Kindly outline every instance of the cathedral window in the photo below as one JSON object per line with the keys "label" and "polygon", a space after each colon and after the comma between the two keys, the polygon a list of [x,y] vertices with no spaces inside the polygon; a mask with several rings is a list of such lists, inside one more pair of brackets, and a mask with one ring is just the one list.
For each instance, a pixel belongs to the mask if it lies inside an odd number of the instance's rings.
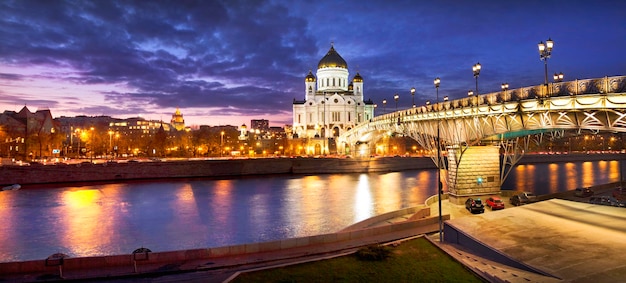
{"label": "cathedral window", "polygon": [[356,93],[359,94],[360,93],[360,89],[358,86],[356,89]]}
{"label": "cathedral window", "polygon": [[341,118],[341,113],[337,111],[333,111],[335,112],[332,112],[332,122],[337,122],[341,121],[340,116]]}
{"label": "cathedral window", "polygon": [[313,93],[312,92],[312,88],[313,87],[309,86],[309,94]]}
{"label": "cathedral window", "polygon": [[351,112],[349,112],[347,113],[348,117],[347,115],[347,121],[350,122],[351,120]]}
{"label": "cathedral window", "polygon": [[333,84],[331,85],[335,86],[335,78],[333,78]]}
{"label": "cathedral window", "polygon": [[301,124],[301,114],[298,114],[297,119],[298,117],[298,124]]}
{"label": "cathedral window", "polygon": [[326,80],[326,86],[330,86],[330,81],[328,77]]}

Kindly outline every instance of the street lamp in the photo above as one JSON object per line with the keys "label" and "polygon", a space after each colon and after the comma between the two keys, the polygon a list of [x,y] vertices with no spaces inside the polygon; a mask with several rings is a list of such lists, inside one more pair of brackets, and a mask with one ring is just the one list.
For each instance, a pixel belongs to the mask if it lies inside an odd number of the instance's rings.
{"label": "street lamp", "polygon": [[387,100],[385,99],[384,98],[382,102],[383,104],[383,111],[386,115],[386,106]]}
{"label": "street lamp", "polygon": [[109,136],[109,149],[111,153],[112,156],[112,139],[113,131],[109,130],[108,132]]}
{"label": "street lamp", "polygon": [[91,158],[90,160],[93,164],[94,152],[94,146],[93,141],[94,131],[94,127],[91,127],[90,130],[91,133],[90,134],[91,151]]}
{"label": "street lamp", "polygon": [[554,82],[552,88],[552,93],[555,94],[556,94],[556,85],[555,87],[554,83],[559,83],[563,81],[564,76],[562,72],[558,74],[556,73],[554,73],[553,78]]}
{"label": "street lamp", "polygon": [[416,90],[413,86],[410,91],[412,96],[412,107],[415,108],[416,106],[414,101],[414,97]]}
{"label": "street lamp", "polygon": [[562,82],[564,78],[564,74],[562,72],[558,74],[556,72],[553,76],[554,82]]}
{"label": "street lamp", "polygon": [[393,98],[394,98],[395,102],[396,109],[395,109],[397,112],[397,108],[399,97],[400,96],[396,93]]}
{"label": "street lamp", "polygon": [[504,93],[504,97],[502,99],[503,103],[507,98],[507,91],[509,88],[509,84],[507,83],[503,83],[502,82],[501,87]]}
{"label": "street lamp", "polygon": [[[437,119],[437,140],[436,144],[437,148],[437,156],[436,161],[437,159],[437,184],[439,211],[439,238],[440,242],[443,242],[443,230],[442,207],[442,194],[441,171],[441,164],[440,160],[441,154],[440,150],[441,146],[440,141],[440,121],[441,120]],[[434,85],[436,89],[436,99],[437,105],[439,102],[438,91],[440,84],[440,79],[438,76],[434,81]]]}
{"label": "street lamp", "polygon": [[549,37],[545,44],[542,40],[538,45],[538,49],[540,57],[540,60],[544,61],[544,65],[545,75],[544,83],[547,93],[548,83],[548,74],[547,76],[548,71],[547,64],[548,58],[550,58],[552,49],[553,49],[554,43]]}
{"label": "street lamp", "polygon": [[221,133],[220,149],[220,157],[222,157],[223,145],[224,136],[225,132],[224,131],[221,131],[220,135]]}
{"label": "street lamp", "polygon": [[480,63],[475,63],[472,68],[473,72],[473,76],[475,77],[476,85],[475,90],[476,88],[476,95],[478,95],[478,78],[481,70],[481,66]]}

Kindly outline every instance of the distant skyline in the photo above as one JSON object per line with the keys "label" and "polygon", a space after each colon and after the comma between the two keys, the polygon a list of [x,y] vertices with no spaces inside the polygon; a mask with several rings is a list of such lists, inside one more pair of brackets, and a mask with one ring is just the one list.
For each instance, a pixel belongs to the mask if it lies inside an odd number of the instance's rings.
{"label": "distant skyline", "polygon": [[[249,125],[251,119],[267,119],[273,127],[292,124],[292,99],[304,100],[304,78],[310,69],[314,74],[318,63],[333,42],[336,50],[348,63],[351,79],[358,71],[364,79],[364,98],[373,100],[381,108],[383,98],[392,101],[395,93],[399,93],[398,109],[411,107],[410,87],[416,87],[415,104],[435,99],[434,78],[441,77],[440,97],[461,98],[476,86],[471,67],[480,61],[482,68],[478,81],[480,94],[499,91],[501,83],[508,82],[511,89],[542,84],[544,80],[544,66],[538,55],[537,44],[550,38],[556,43],[547,67],[550,83],[553,73],[563,72],[566,80],[626,75],[626,1],[312,1],[77,1],[18,1],[2,0],[0,6],[0,110],[18,111],[26,105],[31,111],[50,109],[54,117],[83,115],[92,116],[104,115],[119,118],[137,117],[168,122],[178,106],[187,125]],[[395,109],[395,103],[388,103],[387,110]]]}

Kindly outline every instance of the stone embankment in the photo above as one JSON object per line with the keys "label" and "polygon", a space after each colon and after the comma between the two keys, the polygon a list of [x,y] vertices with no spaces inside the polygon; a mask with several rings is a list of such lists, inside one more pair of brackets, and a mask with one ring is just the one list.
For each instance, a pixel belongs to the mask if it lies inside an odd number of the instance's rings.
{"label": "stone embankment", "polygon": [[[63,163],[52,165],[33,164],[29,166],[0,165],[0,185],[18,184],[23,185],[88,182],[118,182],[134,180],[183,178],[198,178],[207,177],[212,178],[263,175],[272,174],[311,174],[385,172],[423,169],[434,169],[434,162],[428,157],[387,157],[365,158],[324,158],[298,157],[296,158],[254,158],[160,161],[133,162],[123,161],[118,162],[65,164]],[[614,160],[620,160],[625,158],[626,154],[612,153],[608,154],[534,154],[526,155],[520,160],[519,164],[552,162]]]}
{"label": "stone embankment", "polygon": [[154,179],[247,176],[273,174],[314,174],[337,173],[382,172],[434,168],[434,164],[430,158],[424,157],[382,157],[365,159],[347,158],[267,158],[233,159],[184,160],[170,161],[122,162],[89,163],[44,165],[40,164],[33,164],[29,166],[0,166],[0,184],[22,184],[20,185],[84,182],[114,182],[135,180]]}

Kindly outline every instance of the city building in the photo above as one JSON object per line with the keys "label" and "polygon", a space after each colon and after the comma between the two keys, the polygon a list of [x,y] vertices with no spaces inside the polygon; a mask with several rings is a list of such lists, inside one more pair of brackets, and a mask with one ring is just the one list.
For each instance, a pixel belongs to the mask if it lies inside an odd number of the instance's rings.
{"label": "city building", "polygon": [[53,120],[50,109],[44,109],[31,112],[25,105],[19,112],[11,111],[5,111],[0,114],[0,155],[9,158],[15,158],[23,160],[29,160],[36,159],[43,156],[52,156],[59,153],[59,149],[61,145],[59,130],[59,125]]}
{"label": "city building", "polygon": [[177,131],[181,131],[185,130],[185,124],[183,116],[178,107],[175,112],[172,116],[172,118],[170,123]]}
{"label": "city building", "polygon": [[[292,139],[308,139],[298,143],[308,154],[326,154],[332,152],[334,138],[357,125],[371,119],[374,114],[374,103],[370,100],[364,100],[364,81],[358,71],[350,81],[349,79],[348,65],[331,44],[330,49],[323,58],[319,61],[316,76],[310,70],[304,79],[305,87],[304,100],[293,100],[293,112]],[[297,155],[301,153],[296,150]]]}
{"label": "city building", "polygon": [[254,119],[252,120],[251,121],[251,129],[258,130],[262,132],[265,132],[269,130],[269,121],[264,119]]}

